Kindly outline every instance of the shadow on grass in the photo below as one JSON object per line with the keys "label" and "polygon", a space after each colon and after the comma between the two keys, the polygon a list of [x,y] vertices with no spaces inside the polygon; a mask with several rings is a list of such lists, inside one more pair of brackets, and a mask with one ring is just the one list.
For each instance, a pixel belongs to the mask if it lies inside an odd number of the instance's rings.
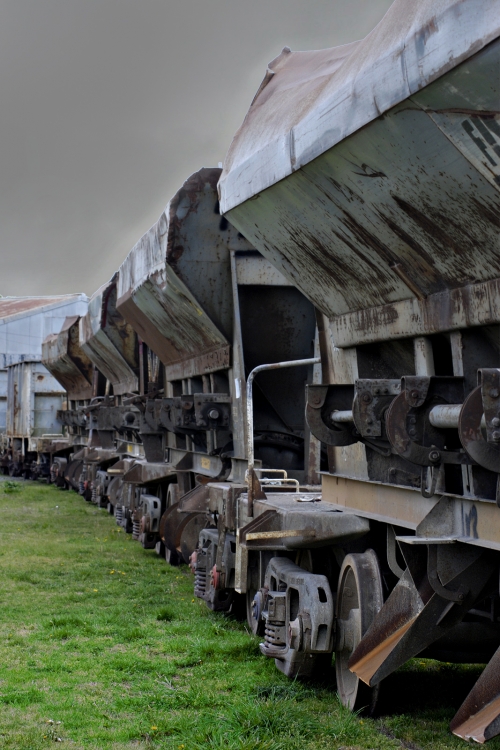
{"label": "shadow on grass", "polygon": [[421,716],[423,712],[439,712],[452,717],[470,691],[484,668],[480,665],[450,665],[431,662],[427,668],[423,669],[416,667],[408,666],[392,675],[383,682],[377,712],[379,716],[403,714],[410,716]]}

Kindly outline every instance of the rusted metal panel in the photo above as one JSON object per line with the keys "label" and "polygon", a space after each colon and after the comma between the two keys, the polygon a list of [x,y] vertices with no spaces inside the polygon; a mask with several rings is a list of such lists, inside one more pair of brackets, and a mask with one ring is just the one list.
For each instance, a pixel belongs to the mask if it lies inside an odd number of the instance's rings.
{"label": "rusted metal panel", "polygon": [[438,502],[437,498],[422,498],[419,492],[406,487],[399,487],[384,485],[341,476],[323,474],[322,481],[322,494],[323,500],[340,509],[347,510],[371,519],[401,526],[406,528],[415,529]]}
{"label": "rusted metal panel", "polygon": [[79,338],[79,316],[73,316],[66,319],[59,333],[48,336],[42,344],[42,361],[44,365],[65,389],[70,399],[75,400],[91,399],[92,395],[92,384],[93,366],[91,360],[80,347]]}
{"label": "rusted metal panel", "polygon": [[116,274],[110,282],[99,289],[91,298],[87,315],[80,319],[80,342],[81,348],[102,374],[111,382],[115,396],[138,390],[138,345],[137,334],[129,323],[125,321],[116,308]]}
{"label": "rusted metal panel", "polygon": [[133,466],[125,473],[124,478],[125,481],[135,484],[146,484],[152,482],[163,480],[171,476],[175,476],[171,469],[164,463],[153,463],[136,461]]}
{"label": "rusted metal panel", "polygon": [[[317,142],[322,154],[301,164],[300,169],[243,202],[237,200],[227,216],[254,245],[331,320],[334,343],[342,347],[499,321],[498,284],[500,273],[498,238],[500,207],[500,127],[498,114],[500,47],[498,37],[498,3],[461,2],[458,16],[455,3],[444,3],[439,9],[427,2],[416,6],[397,1],[380,26],[390,32],[388,20],[392,12],[406,10],[412,34],[426,17],[430,25],[420,39],[421,53],[431,55],[422,62],[422,75],[433,55],[443,54],[443,63],[429,79],[425,78],[397,104],[383,102],[385,82],[379,82],[382,116],[368,119],[364,128],[343,133],[328,151],[325,139]],[[258,97],[263,109],[270,106],[282,83],[292,85],[294,75],[299,76],[300,60],[292,54],[278,60],[276,74]],[[327,86],[340,85],[344,75],[341,68],[357,58],[364,69],[363,43],[349,51],[335,74],[326,72]],[[222,206],[229,207],[224,179],[231,176],[234,154],[229,156],[220,184]],[[358,100],[351,90],[348,106],[362,108],[373,93],[372,89],[360,91]],[[459,17],[469,25],[453,38],[448,33]],[[245,149],[245,124],[232,147]],[[306,103],[311,113],[321,119],[319,102]],[[457,52],[470,33],[475,37],[464,53]],[[277,118],[287,103],[278,97],[275,101]],[[261,114],[249,114],[249,133]],[[407,21],[396,29],[404,35]],[[489,13],[490,26],[482,26]],[[384,39],[376,28],[374,38]],[[267,132],[261,132],[263,149]],[[411,53],[405,45],[403,59]],[[380,46],[381,60],[387,51]],[[391,85],[397,90],[397,75]]]}
{"label": "rusted metal panel", "polygon": [[204,372],[208,362],[210,370],[228,367],[227,349],[232,338],[232,304],[230,250],[252,250],[251,246],[219,214],[216,187],[221,169],[202,169],[190,177],[169,203],[158,221],[138,242],[119,269],[117,308],[134,327],[146,343],[172,371],[168,377],[187,377]]}
{"label": "rusted metal panel", "polygon": [[291,286],[290,281],[283,276],[268,260],[260,255],[255,254],[251,255],[238,256],[236,260],[236,272],[237,282],[239,286],[253,285],[264,286]]}
{"label": "rusted metal panel", "polygon": [[189,359],[166,366],[166,378],[170,381],[193,377],[201,373],[206,374],[220,370],[229,368],[231,365],[231,347],[227,345],[223,347]]}
{"label": "rusted metal panel", "polygon": [[271,63],[242,126],[236,135],[227,155],[221,180],[221,206],[224,213],[287,177],[395,106],[459,65],[497,38],[500,33],[500,19],[497,0],[426,0],[416,3],[405,0],[396,0],[383,19],[364,40],[335,49],[293,53],[287,48]]}
{"label": "rusted metal panel", "polygon": [[45,368],[40,362],[22,362],[8,367],[7,411],[6,430],[7,437],[34,437],[48,434],[52,435],[61,434],[61,427],[57,419],[57,410],[61,408],[64,393],[60,385]]}
{"label": "rusted metal panel", "polygon": [[[329,317],[392,304],[411,297],[421,301],[431,295],[499,277],[498,235],[500,202],[499,186],[486,179],[437,126],[426,110],[410,100],[398,106],[290,177],[233,210],[228,217],[263,253]],[[476,57],[464,64],[471,71],[486,66]],[[496,105],[493,99],[485,103],[492,109]],[[458,70],[452,81],[459,85]],[[486,57],[492,54],[489,49],[480,54]],[[460,70],[461,77],[467,79],[467,71]],[[500,57],[500,42],[494,45]]]}
{"label": "rusted metal panel", "polygon": [[498,734],[498,726],[500,715],[500,647],[494,655],[451,722],[450,729],[456,735],[466,740],[472,740],[482,744]]}
{"label": "rusted metal panel", "polygon": [[426,498],[422,497],[419,491],[400,486],[393,486],[325,474],[323,474],[322,493],[323,500],[337,508],[350,511],[366,518],[415,530],[429,539],[446,536],[466,544],[500,550],[500,528],[497,521],[498,509],[495,503],[476,501],[466,498],[449,496]]}
{"label": "rusted metal panel", "polygon": [[432,295],[423,300],[413,299],[401,301],[393,304],[369,308],[334,317],[330,323],[333,339],[338,347],[347,347],[384,340],[433,334],[439,331],[449,331],[472,327],[492,324],[500,322],[500,278],[488,282],[470,285]]}

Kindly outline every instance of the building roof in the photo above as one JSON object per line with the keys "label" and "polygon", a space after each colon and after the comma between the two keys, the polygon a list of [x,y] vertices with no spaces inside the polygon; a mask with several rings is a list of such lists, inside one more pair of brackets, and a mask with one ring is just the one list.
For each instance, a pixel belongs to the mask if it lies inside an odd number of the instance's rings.
{"label": "building roof", "polygon": [[87,297],[83,294],[68,294],[70,295],[27,297],[0,297],[0,324],[19,317],[23,317],[55,308],[68,302],[81,300],[86,301]]}

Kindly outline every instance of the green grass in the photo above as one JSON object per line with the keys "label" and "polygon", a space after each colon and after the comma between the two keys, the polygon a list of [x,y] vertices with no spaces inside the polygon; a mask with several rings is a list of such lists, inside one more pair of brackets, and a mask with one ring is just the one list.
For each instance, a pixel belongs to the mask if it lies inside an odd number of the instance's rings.
{"label": "green grass", "polygon": [[[243,624],[211,612],[192,595],[192,578],[188,568],[171,568],[124,533],[106,513],[84,502],[78,495],[40,484],[22,483],[19,491],[5,492],[0,481],[0,749],[37,750],[60,740],[75,749],[168,748],[174,750],[217,748],[228,750],[360,750],[394,748],[458,748],[466,745],[448,733],[447,724],[480,670],[474,666],[467,669],[416,661],[387,682],[386,699],[393,713],[374,720],[362,719],[340,707],[333,684],[316,687],[286,680],[258,651],[258,639],[249,636]],[[496,739],[488,747],[499,749]]]}

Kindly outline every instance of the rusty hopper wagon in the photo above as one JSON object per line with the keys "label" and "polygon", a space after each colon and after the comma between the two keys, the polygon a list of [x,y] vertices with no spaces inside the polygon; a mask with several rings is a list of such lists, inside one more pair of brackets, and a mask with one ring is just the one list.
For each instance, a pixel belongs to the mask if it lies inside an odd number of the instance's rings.
{"label": "rusty hopper wagon", "polygon": [[[356,543],[331,542],[330,549],[340,569],[337,580],[326,580],[280,556],[271,559],[254,607],[266,623],[264,652],[285,664],[294,649],[303,654],[318,654],[318,644],[333,644],[340,695],[348,706],[374,704],[381,681],[417,653],[465,661],[490,661],[450,725],[456,735],[482,742],[500,732],[500,626],[498,614],[500,550],[500,114],[500,3],[496,0],[396,1],[382,21],[363,41],[331,50],[295,53],[286,48],[272,63],[228,154],[219,186],[221,211],[276,268],[311,300],[318,311],[323,382],[307,389],[307,420],[312,432],[327,446],[329,466],[322,478],[321,506],[360,522]],[[239,531],[241,556],[259,543],[257,505],[253,500],[253,521]]]}
{"label": "rusty hopper wagon", "polygon": [[136,333],[116,309],[117,279],[116,273],[111,280],[97,291],[90,299],[88,313],[79,321],[79,343],[82,350],[94,365],[97,390],[92,404],[87,407],[88,429],[88,443],[79,484],[87,498],[107,507],[110,512],[114,512],[117,522],[128,531],[132,531],[132,515],[136,502],[136,487],[123,479],[124,472],[143,456],[143,449],[139,434],[139,410],[130,402],[138,393],[141,380],[141,347]]}
{"label": "rusty hopper wagon", "polygon": [[157,482],[156,494],[145,493],[135,517],[141,528],[140,538],[144,546],[157,546],[170,562],[189,559],[202,532],[203,555],[215,561],[217,549],[227,552],[227,585],[200,587],[199,592],[213,608],[227,609],[232,603],[236,515],[219,543],[217,528],[206,529],[210,498],[219,493],[220,502],[234,504],[238,495],[246,490],[245,475],[248,465],[245,413],[247,375],[256,367],[280,360],[294,360],[295,367],[282,372],[267,372],[261,377],[255,399],[255,428],[251,427],[256,456],[256,470],[264,472],[266,481],[290,487],[319,480],[320,443],[311,437],[304,420],[304,383],[313,381],[315,320],[313,305],[219,214],[217,184],[221,170],[204,168],[192,175],[168,204],[158,222],[140,239],[118,271],[116,307],[162,364],[154,379],[141,389],[141,436],[147,461],[135,465],[124,478],[150,486]]}

